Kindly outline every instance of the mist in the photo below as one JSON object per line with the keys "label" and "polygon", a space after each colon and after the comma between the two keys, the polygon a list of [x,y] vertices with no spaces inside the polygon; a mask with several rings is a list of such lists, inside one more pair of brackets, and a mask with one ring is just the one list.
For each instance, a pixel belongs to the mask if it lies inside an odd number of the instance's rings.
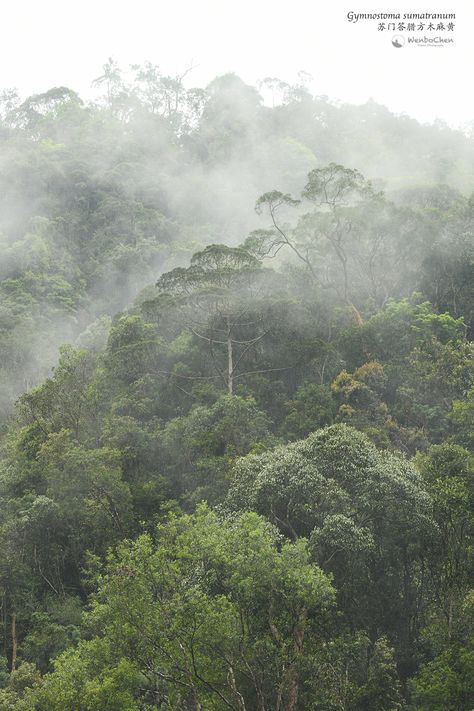
{"label": "mist", "polygon": [[333,162],[357,169],[388,195],[444,184],[459,192],[459,201],[469,195],[474,177],[474,146],[472,138],[439,122],[422,125],[406,115],[396,115],[372,100],[358,107],[311,94],[304,74],[294,87],[273,77],[252,88],[232,73],[215,79],[204,89],[185,88],[182,77],[166,77],[150,64],[125,72],[111,59],[95,82],[98,98],[85,103],[72,88],[61,87],[24,99],[6,89],[2,95],[0,220],[2,307],[2,413],[8,413],[16,396],[49,374],[61,343],[74,341],[95,319],[123,310],[147,284],[153,284],[162,272],[186,263],[193,252],[208,244],[223,242],[233,246],[243,243],[251,231],[265,226],[265,215],[258,216],[253,208],[259,195],[275,189],[298,196],[310,171]]}

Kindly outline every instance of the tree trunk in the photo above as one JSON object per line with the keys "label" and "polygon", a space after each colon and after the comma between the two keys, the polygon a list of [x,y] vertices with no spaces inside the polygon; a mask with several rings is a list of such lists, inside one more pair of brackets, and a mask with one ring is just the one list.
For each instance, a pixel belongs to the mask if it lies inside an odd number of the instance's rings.
{"label": "tree trunk", "polygon": [[303,645],[305,633],[307,613],[305,609],[300,615],[300,618],[294,632],[294,644],[293,644],[295,659],[295,665],[292,670],[287,709],[287,711],[296,711],[298,702],[299,688],[299,674],[298,663],[303,651]]}
{"label": "tree trunk", "polygon": [[228,316],[227,319],[227,346],[228,364],[228,368],[227,385],[229,394],[232,395],[233,393],[233,373],[234,369],[233,362],[233,352],[232,335],[230,323]]}
{"label": "tree trunk", "polygon": [[361,314],[355,305],[351,300],[347,299],[346,302],[352,311],[357,325],[360,326],[364,324],[363,318]]}
{"label": "tree trunk", "polygon": [[17,652],[17,645],[16,622],[16,612],[12,612],[11,624],[12,646],[12,652],[11,669],[12,673],[16,668]]}
{"label": "tree trunk", "polygon": [[4,656],[7,657],[7,640],[8,636],[7,631],[8,626],[7,607],[7,601],[5,591],[3,594],[2,608],[3,620],[3,640],[4,638],[3,646]]}
{"label": "tree trunk", "polygon": [[450,595],[448,611],[448,639],[450,642],[452,638],[453,618],[453,602],[452,595]]}
{"label": "tree trunk", "polygon": [[228,672],[228,680],[233,693],[237,700],[239,711],[246,711],[246,707],[244,698],[237,688],[236,683],[234,672],[232,666],[230,666]]}

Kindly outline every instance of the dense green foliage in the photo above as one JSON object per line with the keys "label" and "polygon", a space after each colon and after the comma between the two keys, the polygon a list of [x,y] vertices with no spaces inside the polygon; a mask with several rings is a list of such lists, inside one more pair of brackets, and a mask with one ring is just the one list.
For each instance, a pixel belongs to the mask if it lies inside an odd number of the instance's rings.
{"label": "dense green foliage", "polygon": [[2,426],[0,466],[0,711],[401,711],[471,711],[474,704],[474,395],[473,322],[474,149],[471,139],[442,125],[422,126],[370,102],[362,107],[340,106],[273,79],[262,84],[277,99],[270,109],[256,90],[232,75],[218,78],[205,90],[185,89],[181,79],[161,76],[154,66],[136,67],[129,85],[111,60],[96,83],[104,96],[87,105],[70,89],[58,88],[20,102],[12,92],[3,93],[0,132],[0,391]]}

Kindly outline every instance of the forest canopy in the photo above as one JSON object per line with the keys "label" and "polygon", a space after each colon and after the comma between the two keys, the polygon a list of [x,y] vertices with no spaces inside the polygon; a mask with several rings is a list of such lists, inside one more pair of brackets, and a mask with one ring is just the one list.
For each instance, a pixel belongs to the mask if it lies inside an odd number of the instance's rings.
{"label": "forest canopy", "polygon": [[94,82],[99,98],[86,102],[72,89],[62,86],[21,100],[13,89],[0,96],[0,711],[400,711],[472,711],[474,700],[474,396],[473,323],[474,147],[472,131],[454,131],[441,122],[424,125],[370,101],[358,107],[311,94],[303,80],[295,86],[270,76],[253,88],[233,74],[217,77],[205,89],[188,87],[190,76],[166,76],[150,63],[125,72],[111,59]]}

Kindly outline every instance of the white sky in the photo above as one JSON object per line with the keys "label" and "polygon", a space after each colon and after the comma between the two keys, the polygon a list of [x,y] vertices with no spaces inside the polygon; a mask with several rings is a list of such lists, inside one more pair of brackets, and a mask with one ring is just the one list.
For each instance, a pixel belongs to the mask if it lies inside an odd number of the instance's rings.
{"label": "white sky", "polygon": [[[100,74],[102,66],[110,55],[124,67],[149,61],[160,66],[163,73],[181,73],[192,64],[198,65],[186,79],[187,86],[202,86],[217,75],[233,71],[251,84],[267,76],[275,76],[292,83],[301,69],[314,76],[313,92],[353,103],[363,103],[370,97],[397,112],[404,112],[422,121],[431,121],[438,117],[455,126],[474,119],[473,71],[474,67],[474,0],[403,0],[375,0],[370,4],[361,0],[173,0],[0,0],[0,88],[17,87],[22,96],[45,91],[53,86],[65,85],[79,92],[84,99],[91,96],[90,82]],[[456,12],[455,44],[436,48],[410,45],[396,50],[390,43],[392,32],[377,32],[377,22],[348,23],[346,16],[349,10],[356,12]]]}

